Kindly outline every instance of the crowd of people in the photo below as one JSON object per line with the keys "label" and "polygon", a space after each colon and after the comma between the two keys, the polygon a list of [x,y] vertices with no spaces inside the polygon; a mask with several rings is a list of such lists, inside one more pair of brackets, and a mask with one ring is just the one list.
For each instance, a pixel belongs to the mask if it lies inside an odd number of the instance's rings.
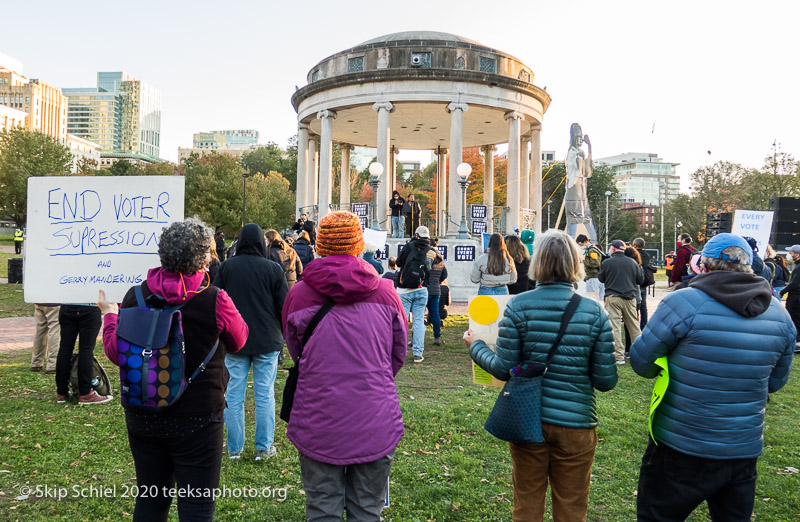
{"label": "crowd of people", "polygon": [[[424,362],[426,319],[433,329],[433,345],[443,344],[442,325],[450,301],[447,265],[427,227],[419,225],[385,271],[376,245],[365,245],[358,216],[336,211],[315,224],[302,215],[291,239],[253,223],[243,226],[232,249],[226,249],[224,238],[193,218],[166,226],[159,242],[160,267],[150,270],[142,287],[132,287],[118,306],[101,293],[98,306],[36,304],[38,328],[31,369],[55,372],[58,403],[70,400],[67,380],[76,338],[80,337],[77,361],[80,404],[108,403],[113,397],[95,393],[88,378],[94,340],[102,324],[105,354],[114,365],[125,362],[118,340],[119,311],[139,306],[136,293],[158,297],[162,307],[181,307],[187,371],[201,370],[175,403],[162,412],[144,410],[122,401],[138,486],[214,488],[219,485],[225,426],[228,459],[241,461],[245,447],[245,392],[252,369],[256,462],[275,457],[275,379],[284,342],[299,374],[286,434],[299,452],[308,519],[379,520],[395,448],[404,434],[395,380],[410,345],[414,363]],[[640,237],[628,244],[614,239],[606,252],[587,238],[551,230],[535,238],[492,234],[486,251],[475,260],[470,277],[478,295],[515,295],[506,308],[494,350],[468,329],[463,338],[475,363],[502,381],[528,364],[545,362],[567,306],[582,281],[586,289],[542,380],[541,420],[546,443],[510,444],[515,520],[542,520],[549,485],[554,520],[585,520],[598,420],[595,391],[610,391],[618,381],[618,367],[629,362],[636,373],[650,379],[668,367],[669,383],[651,421],[651,439],[642,459],[637,498],[638,520],[683,520],[705,499],[714,520],[748,520],[753,507],[756,463],[760,454],[767,397],[787,383],[794,350],[800,349],[800,270],[789,271],[784,259],[769,246],[762,260],[753,241],[729,233],[713,237],[699,253],[688,236],[680,238],[670,277],[673,289],[648,319],[647,295],[656,271]],[[160,495],[137,499],[133,520],[164,519],[173,498]],[[214,498],[178,498],[180,519],[212,519]],[[788,249],[795,266],[800,262],[800,245]],[[52,345],[60,327],[59,351],[54,358]],[[665,472],[666,467],[679,462],[681,473]],[[353,387],[353,374],[367,381]],[[788,295],[785,310],[777,297]]]}

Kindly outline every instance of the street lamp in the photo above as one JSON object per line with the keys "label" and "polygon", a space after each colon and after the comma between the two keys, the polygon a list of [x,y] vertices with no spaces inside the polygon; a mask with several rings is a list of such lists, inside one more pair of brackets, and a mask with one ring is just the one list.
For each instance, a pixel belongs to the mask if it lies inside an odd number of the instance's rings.
{"label": "street lamp", "polygon": [[547,225],[548,231],[551,227],[551,224],[550,219],[551,213],[552,199],[548,199],[547,203],[548,211],[548,218]]}
{"label": "street lamp", "polygon": [[608,190],[605,191],[606,201],[605,224],[605,251],[608,251],[609,243],[608,239],[609,235],[609,198],[613,191]]}
{"label": "street lamp", "polygon": [[377,208],[378,188],[381,182],[380,177],[384,171],[382,163],[374,162],[369,165],[369,171],[371,175],[369,182],[373,189],[374,196],[372,205],[373,209],[373,213],[372,230],[379,230],[379,223],[377,213]]}
{"label": "street lamp", "polygon": [[664,243],[664,202],[662,198],[662,192],[664,191],[666,184],[664,181],[660,181],[658,187],[659,185],[659,199],[660,211],[661,243],[661,253],[662,259],[665,254]]}
{"label": "street lamp", "polygon": [[248,176],[248,173],[244,172],[242,173],[243,181],[243,185],[242,208],[242,227],[244,227],[245,221],[246,208],[245,204],[246,198],[246,180]]}
{"label": "street lamp", "polygon": [[462,189],[462,212],[461,221],[457,237],[459,239],[468,239],[471,237],[467,228],[466,219],[466,189],[468,185],[468,178],[473,168],[469,164],[464,162],[457,166],[456,171],[459,177],[458,181]]}

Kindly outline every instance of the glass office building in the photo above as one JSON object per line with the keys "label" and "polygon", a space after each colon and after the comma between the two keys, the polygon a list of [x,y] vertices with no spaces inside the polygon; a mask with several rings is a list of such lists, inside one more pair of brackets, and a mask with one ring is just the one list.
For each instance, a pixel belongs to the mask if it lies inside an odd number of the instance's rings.
{"label": "glass office building", "polygon": [[116,72],[99,72],[97,76],[97,88],[62,89],[69,99],[68,120],[68,132],[97,143],[101,145],[101,152],[125,152],[157,160],[160,152],[161,98],[159,90],[121,71]]}
{"label": "glass office building", "polygon": [[[635,202],[647,205],[658,205],[662,197],[664,202],[677,197],[680,191],[680,179],[676,172],[677,163],[665,162],[657,154],[645,153],[628,153],[604,158],[594,159],[594,162],[609,165],[614,170],[616,187],[621,201],[631,203]],[[660,182],[665,183],[664,188],[660,189]]]}

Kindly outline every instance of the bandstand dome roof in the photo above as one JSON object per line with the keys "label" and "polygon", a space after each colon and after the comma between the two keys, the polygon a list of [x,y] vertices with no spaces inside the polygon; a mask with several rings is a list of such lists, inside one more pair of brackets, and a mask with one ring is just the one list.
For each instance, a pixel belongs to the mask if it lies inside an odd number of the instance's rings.
{"label": "bandstand dome roof", "polygon": [[510,110],[523,113],[522,134],[529,134],[532,128],[539,126],[550,103],[550,96],[534,84],[533,69],[514,56],[464,37],[444,32],[414,30],[378,36],[324,58],[308,71],[307,84],[297,89],[291,99],[300,123],[308,125],[311,134],[321,134],[321,124],[316,114],[322,110],[333,110],[337,116],[332,130],[334,141],[369,147],[376,147],[377,114],[372,104],[379,102],[393,103],[391,119],[391,145],[403,149],[433,149],[450,146],[450,116],[446,109],[450,102],[466,103],[470,107],[463,115],[463,145],[467,147],[502,143],[508,140],[509,125],[504,115]]}
{"label": "bandstand dome roof", "polygon": [[403,31],[373,38],[362,43],[357,46],[368,45],[379,43],[393,42],[414,40],[459,42],[482,46],[482,44],[470,39],[457,35],[449,33],[433,31]]}

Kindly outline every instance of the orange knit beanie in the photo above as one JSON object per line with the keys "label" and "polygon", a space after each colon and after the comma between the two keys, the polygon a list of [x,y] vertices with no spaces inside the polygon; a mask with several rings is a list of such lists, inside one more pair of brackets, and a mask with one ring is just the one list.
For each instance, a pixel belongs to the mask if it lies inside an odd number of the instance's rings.
{"label": "orange knit beanie", "polygon": [[338,211],[327,215],[320,221],[316,241],[316,250],[318,255],[322,257],[334,255],[348,255],[357,256],[363,252],[365,247],[360,220],[355,214],[344,211]]}

